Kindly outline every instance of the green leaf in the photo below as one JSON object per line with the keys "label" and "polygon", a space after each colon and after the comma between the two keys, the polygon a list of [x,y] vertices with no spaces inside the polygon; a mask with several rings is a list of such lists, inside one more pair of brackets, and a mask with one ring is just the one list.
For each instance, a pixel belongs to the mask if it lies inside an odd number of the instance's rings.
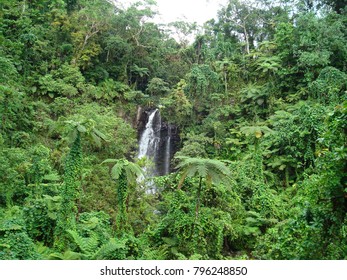
{"label": "green leaf", "polygon": [[121,162],[117,162],[112,168],[111,171],[111,175],[112,179],[113,179],[117,180],[120,176],[122,172],[123,168],[123,166]]}
{"label": "green leaf", "polygon": [[115,159],[107,159],[103,161],[102,164],[107,163],[115,163],[119,160]]}
{"label": "green leaf", "polygon": [[87,130],[85,126],[78,124],[77,126],[77,130],[82,133],[83,133],[87,132]]}
{"label": "green leaf", "polygon": [[56,173],[49,173],[51,174],[44,175],[43,180],[46,181],[59,181],[61,180],[60,176]]}

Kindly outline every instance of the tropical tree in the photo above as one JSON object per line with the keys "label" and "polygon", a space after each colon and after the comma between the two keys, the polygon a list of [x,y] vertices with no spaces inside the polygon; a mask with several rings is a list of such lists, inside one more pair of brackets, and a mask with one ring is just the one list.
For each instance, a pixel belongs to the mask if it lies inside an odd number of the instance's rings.
{"label": "tropical tree", "polygon": [[244,134],[246,137],[250,137],[252,139],[250,140],[254,142],[254,160],[256,168],[256,175],[259,179],[263,179],[263,164],[262,153],[260,149],[260,140],[264,135],[272,133],[272,130],[266,126],[245,126],[240,128],[240,132]]}
{"label": "tropical tree", "polygon": [[106,140],[106,136],[95,128],[95,122],[91,120],[88,120],[81,122],[70,120],[63,123],[67,124],[69,135],[69,140],[72,142],[70,151],[66,159],[64,174],[64,182],[60,191],[60,194],[62,198],[62,202],[57,221],[57,226],[55,230],[55,243],[56,247],[60,248],[65,246],[66,230],[70,230],[75,228],[75,220],[77,209],[75,202],[79,195],[79,186],[83,160],[81,144],[81,134],[84,133],[95,141],[99,147],[101,144],[101,139]]}
{"label": "tropical tree", "polygon": [[180,189],[182,187],[184,180],[188,177],[193,177],[197,176],[199,179],[199,183],[196,195],[195,219],[195,223],[197,222],[199,213],[201,195],[203,188],[202,184],[202,180],[205,179],[206,185],[208,188],[212,184],[217,184],[215,185],[223,184],[227,185],[231,183],[231,175],[230,171],[224,162],[218,160],[202,158],[194,158],[183,156],[175,156],[181,162],[175,167],[182,172],[181,178],[179,182],[178,188]]}
{"label": "tropical tree", "polygon": [[257,36],[259,36],[260,31],[261,13],[261,9],[257,8],[252,4],[237,0],[229,0],[227,4],[219,13],[219,19],[224,25],[225,31],[231,35],[242,37],[242,39],[244,46],[244,51],[246,54],[250,54],[250,49],[254,46],[254,42]]}
{"label": "tropical tree", "polygon": [[127,215],[126,204],[128,196],[129,191],[129,187],[135,185],[138,177],[143,176],[143,171],[139,165],[135,163],[130,162],[125,159],[107,159],[101,163],[112,163],[114,164],[111,170],[111,175],[112,179],[116,181],[116,186],[118,209],[117,222],[120,233],[122,233],[126,227],[127,223]]}

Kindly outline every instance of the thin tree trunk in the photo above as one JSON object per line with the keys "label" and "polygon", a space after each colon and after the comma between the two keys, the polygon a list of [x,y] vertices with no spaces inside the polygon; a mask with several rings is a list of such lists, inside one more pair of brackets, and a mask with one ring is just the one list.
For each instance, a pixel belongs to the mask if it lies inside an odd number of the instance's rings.
{"label": "thin tree trunk", "polygon": [[200,204],[200,200],[202,184],[202,177],[200,176],[198,189],[197,191],[197,195],[195,211],[195,216],[194,223],[192,225],[191,236],[193,236],[195,228],[195,226],[198,220]]}
{"label": "thin tree trunk", "polygon": [[243,26],[244,34],[246,45],[246,50],[247,54],[250,54],[250,52],[249,39],[245,24]]}
{"label": "thin tree trunk", "polygon": [[23,3],[21,16],[23,16],[26,10],[26,0],[24,0]]}
{"label": "thin tree trunk", "polygon": [[287,189],[289,186],[289,169],[288,164],[285,169],[285,185]]}
{"label": "thin tree trunk", "polygon": [[201,190],[202,186],[202,177],[200,176],[198,189],[197,194],[196,206],[195,215],[195,223],[197,222],[199,213],[200,203]]}

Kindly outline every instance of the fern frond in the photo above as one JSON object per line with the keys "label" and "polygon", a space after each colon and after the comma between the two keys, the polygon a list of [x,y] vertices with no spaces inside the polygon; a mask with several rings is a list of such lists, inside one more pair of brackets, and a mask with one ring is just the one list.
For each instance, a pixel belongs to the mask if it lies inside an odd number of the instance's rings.
{"label": "fern frond", "polygon": [[85,259],[84,254],[74,252],[69,250],[69,251],[64,252],[63,254],[59,253],[53,253],[49,255],[48,259],[51,260],[81,260]]}
{"label": "fern frond", "polygon": [[114,163],[114,165],[111,170],[111,177],[116,180],[119,179],[119,178],[123,171],[124,173],[125,171],[128,183],[128,184],[132,184],[132,183],[136,182],[137,177],[141,176],[143,173],[143,171],[139,165],[135,163],[129,161],[125,159],[107,159],[102,162],[102,164],[107,163]]}
{"label": "fern frond", "polygon": [[104,244],[93,254],[92,259],[95,260],[101,260],[108,259],[110,254],[115,251],[117,250],[124,249],[126,248],[125,241],[123,241],[121,242],[114,239],[110,239],[110,241],[105,244]]}
{"label": "fern frond", "polygon": [[207,167],[207,165],[200,163],[201,164],[197,165],[196,169],[196,173],[197,171],[199,175],[201,177],[206,177],[208,172]]}
{"label": "fern frond", "polygon": [[128,165],[124,168],[126,173],[127,177],[128,184],[131,184],[136,181],[136,180],[139,176],[143,175],[143,171],[140,167],[140,166],[131,162],[128,162]]}
{"label": "fern frond", "polygon": [[74,241],[81,251],[83,253],[87,255],[89,255],[93,253],[97,248],[99,243],[98,237],[96,233],[92,232],[91,236],[86,238],[81,237],[76,231],[72,230],[68,230],[68,232],[72,237]]}
{"label": "fern frond", "polygon": [[120,162],[118,162],[112,167],[111,171],[111,175],[112,179],[113,179],[117,180],[120,176],[123,170],[123,164]]}
{"label": "fern frond", "polygon": [[181,176],[180,180],[178,184],[178,189],[181,189],[182,186],[184,181],[187,176],[187,171],[185,171]]}
{"label": "fern frond", "polygon": [[232,178],[231,172],[224,162],[218,161],[220,160],[197,158],[192,158],[184,156],[176,156],[177,159],[181,160],[176,167],[183,171],[178,186],[180,189],[186,177],[192,177],[197,176],[203,178],[205,178],[208,185],[212,184],[219,184],[222,182],[228,185],[231,181],[231,176]]}
{"label": "fern frond", "polygon": [[96,134],[92,133],[91,132],[91,137],[94,142],[96,145],[96,146],[100,148],[102,144],[101,145],[101,140]]}
{"label": "fern frond", "polygon": [[106,135],[102,133],[102,132],[95,128],[93,130],[93,134],[94,134],[101,139],[105,141],[106,141],[108,140]]}

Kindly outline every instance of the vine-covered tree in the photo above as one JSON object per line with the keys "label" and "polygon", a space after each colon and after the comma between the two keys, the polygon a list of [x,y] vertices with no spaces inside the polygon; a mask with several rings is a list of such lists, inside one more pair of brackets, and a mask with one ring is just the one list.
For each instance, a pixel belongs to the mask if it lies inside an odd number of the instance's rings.
{"label": "vine-covered tree", "polygon": [[135,163],[129,161],[125,159],[107,159],[102,163],[112,163],[114,164],[110,171],[111,177],[116,183],[117,203],[118,212],[117,219],[117,224],[119,232],[122,233],[126,230],[128,225],[127,220],[127,205],[126,207],[129,192],[131,186],[134,186],[139,178],[143,177],[143,171],[139,165]]}

